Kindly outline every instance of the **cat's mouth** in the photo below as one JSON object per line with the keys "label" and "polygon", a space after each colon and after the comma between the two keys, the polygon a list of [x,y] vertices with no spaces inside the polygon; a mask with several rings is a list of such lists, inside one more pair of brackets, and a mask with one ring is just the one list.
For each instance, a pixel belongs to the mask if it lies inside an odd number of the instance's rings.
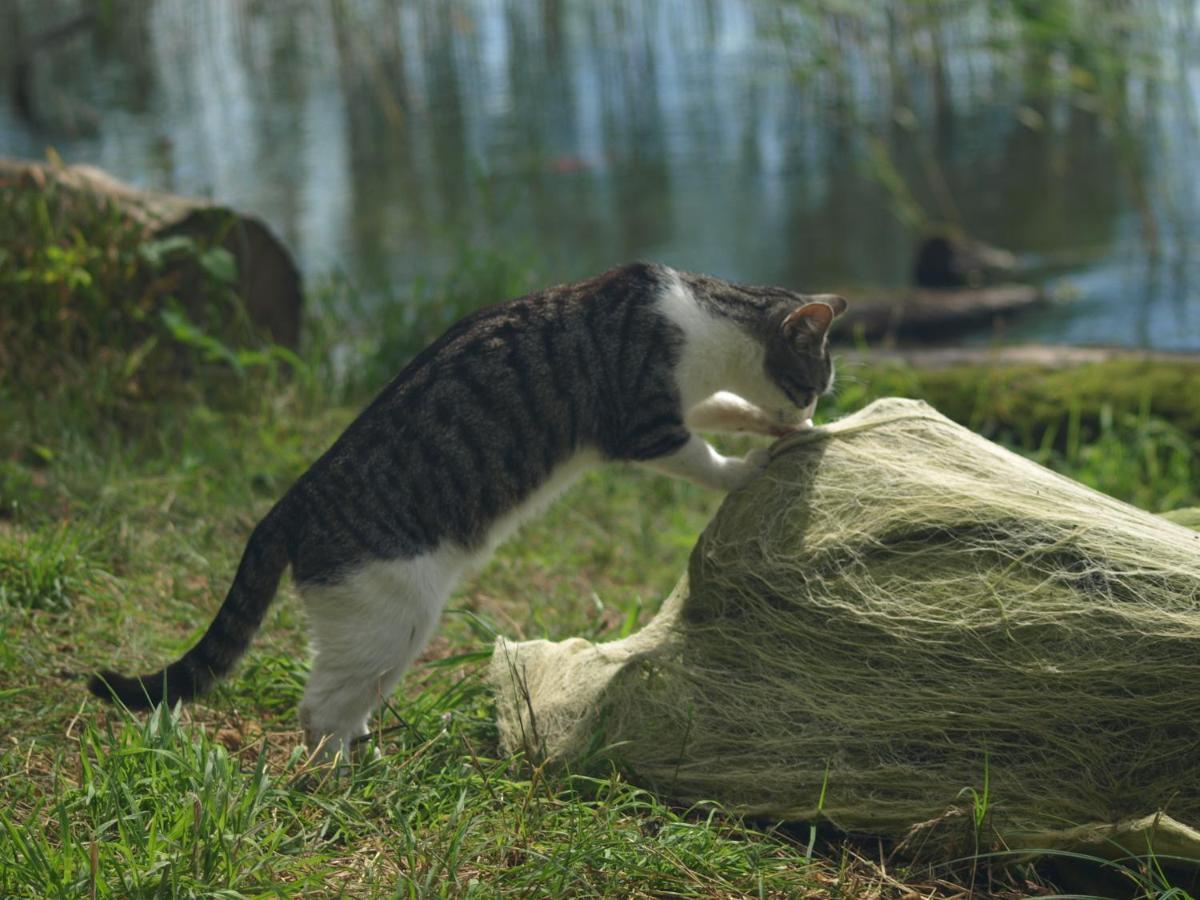
{"label": "cat's mouth", "polygon": [[779,384],[779,386],[783,392],[788,398],[791,403],[799,409],[803,409],[803,404],[800,403],[795,392],[785,384]]}

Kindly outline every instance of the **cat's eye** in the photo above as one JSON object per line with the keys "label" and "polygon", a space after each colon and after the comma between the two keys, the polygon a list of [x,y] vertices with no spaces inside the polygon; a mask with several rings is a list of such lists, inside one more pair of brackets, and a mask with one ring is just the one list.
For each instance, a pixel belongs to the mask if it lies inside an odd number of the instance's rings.
{"label": "cat's eye", "polygon": [[816,390],[810,385],[799,382],[793,379],[789,379],[790,385],[797,395],[804,397],[811,397],[816,394]]}
{"label": "cat's eye", "polygon": [[780,379],[779,386],[790,401],[798,408],[805,408],[811,404],[816,397],[816,391],[807,385],[803,385],[790,378]]}

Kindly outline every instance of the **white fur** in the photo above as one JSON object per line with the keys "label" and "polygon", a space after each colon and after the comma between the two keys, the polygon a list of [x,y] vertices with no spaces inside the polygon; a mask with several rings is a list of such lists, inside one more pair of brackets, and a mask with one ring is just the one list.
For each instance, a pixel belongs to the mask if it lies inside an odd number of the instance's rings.
{"label": "white fur", "polygon": [[764,351],[761,344],[732,322],[712,315],[703,309],[692,294],[675,273],[670,272],[671,281],[663,291],[658,304],[659,311],[683,331],[685,338],[681,358],[676,370],[676,378],[681,394],[683,407],[686,412],[719,391],[729,391],[746,396],[749,381],[756,380],[753,374],[762,372]]}
{"label": "white fur", "polygon": [[693,407],[685,416],[688,427],[697,430],[736,433],[751,433],[778,436],[784,432],[783,425],[772,416],[753,404],[734,394],[726,391],[720,391]]}
{"label": "white fur", "polygon": [[[785,395],[767,379],[764,367],[764,350],[760,342],[729,320],[712,314],[702,307],[676,273],[670,272],[670,281],[659,298],[659,311],[684,332],[685,340],[675,374],[687,423],[694,428],[778,435],[783,427],[810,418],[812,409],[800,416]],[[766,467],[766,451],[753,451],[742,459],[723,456],[701,438],[693,434],[690,440],[674,454],[645,462],[646,467],[717,489],[734,490]]]}
{"label": "white fur", "polygon": [[737,489],[764,469],[769,461],[769,452],[764,448],[759,448],[740,458],[723,456],[702,438],[693,434],[688,442],[675,453],[646,461],[643,465],[648,468],[666,474],[683,478],[713,489],[729,491]]}
{"label": "white fur", "polygon": [[[732,321],[709,313],[698,301],[676,273],[669,270],[671,280],[659,299],[658,310],[684,332],[685,341],[676,376],[685,412],[693,412],[699,404],[711,398],[734,395],[744,407],[756,407],[777,425],[793,423],[812,417],[811,409],[801,418],[786,395],[766,376],[764,365],[765,351],[761,343]],[[751,414],[743,427],[722,430],[747,430],[768,433],[748,426],[759,416]],[[726,400],[727,411],[731,404]]]}
{"label": "white fur", "polygon": [[325,741],[327,754],[340,750],[347,759],[352,741],[368,731],[368,720],[375,707],[387,696],[430,637],[453,586],[467,566],[469,556],[460,549],[445,544],[434,551],[408,560],[369,562],[335,585],[305,585],[301,591],[308,611],[315,661],[299,712],[310,749]]}

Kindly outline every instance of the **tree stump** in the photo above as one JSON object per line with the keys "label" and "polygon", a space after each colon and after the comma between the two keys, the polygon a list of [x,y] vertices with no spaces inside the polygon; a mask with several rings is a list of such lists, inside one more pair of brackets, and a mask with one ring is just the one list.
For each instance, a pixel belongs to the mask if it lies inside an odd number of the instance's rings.
{"label": "tree stump", "polygon": [[[28,185],[30,189],[42,190],[52,183],[58,191],[108,203],[144,229],[148,240],[180,235],[228,250],[237,262],[236,289],[252,322],[276,343],[295,349],[299,341],[302,300],[302,278],[290,253],[264,222],[253,216],[207,200],[136,188],[91,165],[65,165],[15,160],[0,160],[0,180]],[[198,290],[197,272],[185,272],[181,282],[181,293]]]}

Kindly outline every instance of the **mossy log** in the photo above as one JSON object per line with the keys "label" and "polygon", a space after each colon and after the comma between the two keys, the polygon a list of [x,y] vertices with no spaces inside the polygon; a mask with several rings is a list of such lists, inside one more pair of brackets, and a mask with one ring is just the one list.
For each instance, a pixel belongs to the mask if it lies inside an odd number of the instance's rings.
{"label": "mossy log", "polygon": [[983,366],[988,367],[1025,365],[1047,369],[1068,369],[1090,364],[1133,361],[1183,365],[1200,365],[1200,353],[1152,350],[1110,346],[1077,346],[1039,343],[997,346],[963,346],[928,348],[880,349],[857,355],[863,361],[900,362],[919,369],[942,369],[960,366]]}
{"label": "mossy log", "polygon": [[[302,299],[301,275],[289,251],[262,220],[211,201],[140,189],[118,180],[97,167],[0,159],[0,183],[42,191],[52,185],[59,194],[107,203],[144,229],[148,240],[182,235],[228,250],[236,260],[238,277],[237,289],[250,320],[277,344],[295,348],[299,341]],[[199,271],[182,271],[180,291],[185,297],[198,290]]]}
{"label": "mossy log", "polygon": [[879,382],[880,389],[903,389],[906,394],[923,398],[953,419],[988,434],[1042,435],[1048,427],[1060,428],[1067,418],[1076,416],[1085,437],[1106,411],[1115,417],[1148,414],[1168,421],[1200,440],[1200,355],[1137,351],[1115,348],[1030,347],[990,348],[854,354],[842,370],[856,372],[865,383]]}

